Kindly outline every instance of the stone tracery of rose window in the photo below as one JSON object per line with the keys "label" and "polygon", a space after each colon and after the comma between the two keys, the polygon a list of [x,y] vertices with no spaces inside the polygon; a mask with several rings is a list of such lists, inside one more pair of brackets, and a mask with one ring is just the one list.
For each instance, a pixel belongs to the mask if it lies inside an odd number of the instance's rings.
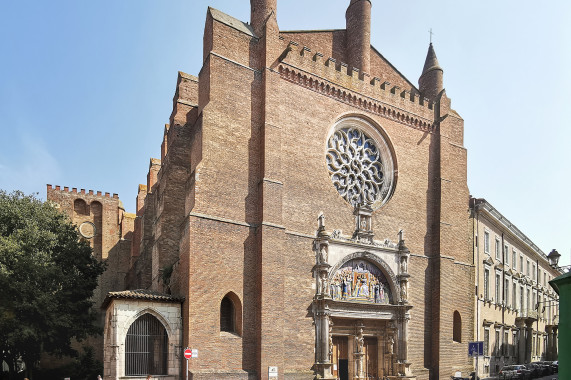
{"label": "stone tracery of rose window", "polygon": [[361,130],[353,127],[348,127],[336,130],[329,139],[326,157],[330,177],[336,189],[341,196],[354,207],[358,205],[371,205],[384,196],[388,191],[384,185],[385,177],[385,169],[381,157],[381,153],[375,141]]}

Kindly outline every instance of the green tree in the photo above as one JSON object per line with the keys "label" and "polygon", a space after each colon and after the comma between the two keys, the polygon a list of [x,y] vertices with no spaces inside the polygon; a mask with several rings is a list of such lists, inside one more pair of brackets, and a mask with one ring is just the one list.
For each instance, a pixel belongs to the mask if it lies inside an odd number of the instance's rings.
{"label": "green tree", "polygon": [[80,341],[90,335],[101,333],[94,324],[95,316],[91,299],[99,277],[104,271],[104,264],[95,259],[88,243],[79,239],[77,229],[65,215],[49,202],[42,202],[33,196],[27,196],[17,191],[9,194],[0,189],[0,359],[5,361],[10,368],[10,377],[14,379],[17,361],[22,359],[29,371],[36,365],[43,351],[58,356],[76,356],[77,352],[70,346],[73,339]]}

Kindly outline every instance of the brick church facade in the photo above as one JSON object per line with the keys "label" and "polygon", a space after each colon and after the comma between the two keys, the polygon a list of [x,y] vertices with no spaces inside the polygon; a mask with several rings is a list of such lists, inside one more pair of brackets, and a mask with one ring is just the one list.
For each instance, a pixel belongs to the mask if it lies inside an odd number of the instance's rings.
{"label": "brick church facade", "polygon": [[[111,263],[95,298],[104,306],[100,323],[106,327],[100,353],[105,361],[104,378],[144,377],[149,373],[175,379],[185,378],[184,347],[198,349],[198,357],[188,361],[190,379],[359,379],[446,379],[457,371],[469,374],[474,364],[467,356],[466,343],[473,340],[475,285],[467,176],[467,151],[463,144],[463,120],[454,110],[443,85],[443,73],[431,43],[417,88],[370,45],[371,1],[350,0],[346,13],[346,30],[281,32],[276,21],[277,0],[251,0],[251,21],[246,23],[209,7],[204,30],[203,66],[197,77],[179,72],[170,121],[165,127],[160,160],[151,158],[146,185],[139,185],[136,214],[125,213],[117,197],[48,186],[48,196],[70,214],[99,257]],[[147,359],[137,355],[138,329],[156,329]]]}

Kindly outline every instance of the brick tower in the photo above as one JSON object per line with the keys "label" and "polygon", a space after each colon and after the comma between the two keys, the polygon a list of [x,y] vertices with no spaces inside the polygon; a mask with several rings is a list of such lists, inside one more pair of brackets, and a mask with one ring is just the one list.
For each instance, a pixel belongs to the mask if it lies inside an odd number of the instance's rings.
{"label": "brick tower", "polygon": [[[124,289],[126,276],[129,269],[129,260],[131,253],[131,242],[135,219],[135,215],[125,212],[122,204],[117,194],[104,193],[97,191],[73,188],[47,185],[47,200],[56,203],[62,212],[67,214],[72,222],[77,225],[81,238],[89,242],[93,250],[93,255],[99,260],[107,263],[107,271],[100,277],[98,286],[94,292],[93,300],[97,312],[108,292]],[[103,361],[103,336],[96,336],[83,343],[94,347],[96,359]],[[103,313],[99,313],[100,317],[97,322],[100,328],[104,328]]]}

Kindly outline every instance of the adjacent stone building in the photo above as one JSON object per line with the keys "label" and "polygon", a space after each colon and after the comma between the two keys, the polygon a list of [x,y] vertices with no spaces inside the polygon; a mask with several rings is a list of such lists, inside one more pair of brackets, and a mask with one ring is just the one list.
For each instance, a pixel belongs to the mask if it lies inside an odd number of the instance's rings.
{"label": "adjacent stone building", "polygon": [[558,296],[548,282],[562,273],[558,270],[551,267],[547,256],[523,233],[487,201],[481,198],[472,198],[470,202],[473,224],[474,253],[476,266],[475,340],[484,341],[484,356],[479,363],[479,373],[485,376],[495,376],[504,365],[519,364],[545,360],[557,360],[557,337],[559,308]]}

